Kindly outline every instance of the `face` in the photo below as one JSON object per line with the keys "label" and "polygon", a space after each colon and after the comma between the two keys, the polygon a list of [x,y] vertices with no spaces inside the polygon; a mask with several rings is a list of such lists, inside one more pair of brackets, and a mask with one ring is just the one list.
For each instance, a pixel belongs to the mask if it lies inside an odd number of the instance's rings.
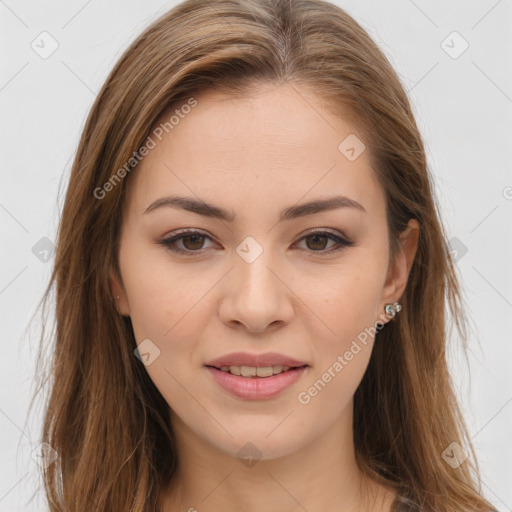
{"label": "face", "polygon": [[[211,92],[197,96],[197,105],[155,144],[129,177],[119,250],[120,280],[112,276],[120,313],[131,317],[135,337],[150,377],[171,408],[173,424],[223,453],[235,456],[249,441],[259,449],[261,457],[270,459],[295,452],[351,416],[353,395],[365,371],[373,346],[376,321],[382,321],[385,303],[398,300],[405,284],[407,265],[403,263],[396,271],[390,268],[384,193],[371,169],[369,151],[353,145],[361,137],[355,127],[327,113],[307,90],[287,86],[263,88],[250,97],[236,98]],[[188,200],[172,203],[158,200],[171,196],[182,196]],[[250,376],[253,367],[259,367],[260,377],[231,375],[240,371]],[[306,203],[329,200],[333,202],[302,208]],[[280,370],[279,366],[291,366],[288,371],[268,377]],[[273,352],[269,359],[257,357]],[[228,357],[241,352],[241,359]]]}

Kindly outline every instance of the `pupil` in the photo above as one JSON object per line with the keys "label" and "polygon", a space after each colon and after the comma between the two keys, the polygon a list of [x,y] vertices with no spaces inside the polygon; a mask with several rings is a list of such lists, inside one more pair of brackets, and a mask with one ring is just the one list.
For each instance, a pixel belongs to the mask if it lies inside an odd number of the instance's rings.
{"label": "pupil", "polygon": [[[324,239],[324,243],[327,237],[324,235],[312,235],[307,238],[312,239],[316,239],[316,240],[320,239]],[[319,244],[322,246],[320,247],[316,247],[317,250],[318,249],[324,249],[325,247],[325,243],[323,244]],[[312,244],[314,245],[314,243]]]}
{"label": "pupil", "polygon": [[198,239],[200,242],[203,237],[202,235],[194,234],[195,235],[190,235],[186,236],[183,240],[184,244],[187,248],[188,249],[200,249],[202,244],[203,243],[199,243],[199,246],[194,246],[194,242],[192,242],[192,247],[187,246],[190,245],[184,242],[191,239],[196,241],[197,243]]}

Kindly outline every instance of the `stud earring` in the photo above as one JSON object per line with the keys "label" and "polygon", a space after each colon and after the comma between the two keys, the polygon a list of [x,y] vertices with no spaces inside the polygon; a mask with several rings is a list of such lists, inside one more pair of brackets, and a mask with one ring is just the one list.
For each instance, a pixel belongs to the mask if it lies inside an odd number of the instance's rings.
{"label": "stud earring", "polygon": [[397,302],[393,303],[394,304],[389,303],[385,305],[385,311],[387,315],[391,316],[391,318],[393,318],[397,315],[395,314],[399,312],[403,309],[402,308],[401,304]]}

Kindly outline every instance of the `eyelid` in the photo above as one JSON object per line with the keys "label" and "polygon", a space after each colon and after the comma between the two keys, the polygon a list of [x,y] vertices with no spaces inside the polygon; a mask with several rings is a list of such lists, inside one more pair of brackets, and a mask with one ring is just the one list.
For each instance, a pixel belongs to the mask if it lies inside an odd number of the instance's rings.
{"label": "eyelid", "polygon": [[305,250],[308,254],[308,256],[327,255],[349,247],[353,247],[357,244],[342,232],[338,230],[332,230],[328,228],[314,228],[300,235],[300,236],[297,242],[300,242],[307,237],[313,235],[328,236],[329,239],[335,241],[337,245],[333,248],[317,251],[309,250]]}
{"label": "eyelid", "polygon": [[203,254],[206,250],[202,249],[196,251],[180,249],[173,249],[169,246],[173,243],[188,236],[196,235],[200,235],[210,240],[215,241],[213,237],[201,230],[196,228],[184,228],[173,233],[172,235],[164,237],[158,244],[162,245],[172,252],[191,255],[196,254]]}
{"label": "eyelid", "polygon": [[301,239],[309,235],[316,234],[329,234],[337,237],[341,239],[347,243],[352,243],[349,237],[345,235],[342,231],[329,228],[313,228],[300,235],[300,239]]}

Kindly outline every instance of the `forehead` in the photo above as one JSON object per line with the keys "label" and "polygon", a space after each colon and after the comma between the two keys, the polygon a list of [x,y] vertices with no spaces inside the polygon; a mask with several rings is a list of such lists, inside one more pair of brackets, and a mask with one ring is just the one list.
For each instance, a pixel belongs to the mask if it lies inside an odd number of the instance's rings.
{"label": "forehead", "polygon": [[[279,162],[281,154],[288,158],[297,151],[302,155],[313,149],[337,149],[339,137],[344,134],[355,133],[357,129],[342,118],[335,118],[322,107],[321,100],[306,90],[295,85],[262,86],[257,90],[236,96],[214,91],[206,91],[196,97],[197,104],[188,115],[181,116],[179,120],[174,116],[178,124],[172,128],[173,137],[169,137],[166,141],[170,147],[180,146],[186,138],[190,146],[196,144],[196,154],[212,151],[247,159],[252,153],[256,153],[261,157],[269,157]],[[177,107],[161,116],[158,122],[163,123],[175,112],[179,111],[181,107]],[[286,148],[295,150],[286,152]],[[266,149],[263,154],[259,149]]]}
{"label": "forehead", "polygon": [[141,213],[151,200],[168,193],[191,193],[209,202],[219,203],[231,199],[229,205],[236,210],[236,200],[242,196],[261,197],[267,202],[286,202],[317,197],[335,192],[347,195],[362,203],[372,203],[380,192],[370,161],[369,149],[365,149],[354,161],[346,157],[344,141],[356,142],[358,152],[365,146],[357,127],[346,120],[331,114],[313,94],[296,86],[285,85],[280,87],[270,86],[240,97],[214,91],[207,91],[193,97],[197,102],[193,108],[181,109],[179,105],[161,115],[152,130],[160,126],[160,139],[153,137],[157,145],[141,160],[130,179],[131,191],[127,198]]}

